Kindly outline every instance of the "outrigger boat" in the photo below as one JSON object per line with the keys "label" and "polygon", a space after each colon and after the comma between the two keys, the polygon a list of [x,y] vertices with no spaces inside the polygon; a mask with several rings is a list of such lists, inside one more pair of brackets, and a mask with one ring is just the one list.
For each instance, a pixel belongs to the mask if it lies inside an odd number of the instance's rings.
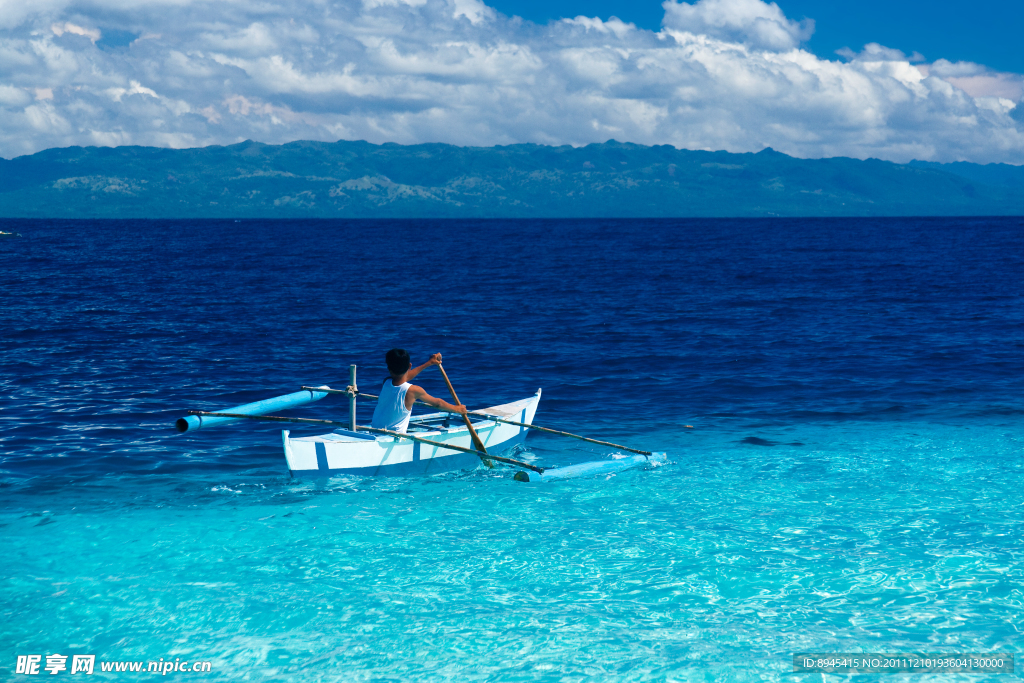
{"label": "outrigger boat", "polygon": [[[405,434],[356,424],[356,397],[378,398],[358,391],[355,382],[355,366],[351,366],[351,383],[344,391],[326,387],[303,387],[299,392],[217,411],[190,410],[188,417],[177,420],[176,425],[180,433],[251,419],[338,427],[329,433],[312,436],[292,437],[289,430],[282,430],[283,449],[289,472],[293,477],[327,477],[342,474],[366,476],[406,476],[431,475],[477,467],[482,461],[492,468],[495,461],[521,468],[514,477],[519,481],[545,481],[610,473],[640,465],[665,463],[666,453],[652,453],[533,425],[542,390],[528,398],[471,412],[465,417],[445,412],[414,416]],[[632,452],[632,456],[621,455],[611,460],[549,469],[501,455],[524,443],[531,429],[557,434]],[[271,416],[266,413],[298,407],[320,400],[331,394],[340,394],[349,397],[350,417],[348,422],[302,418]],[[458,398],[448,383],[457,404]]]}
{"label": "outrigger boat", "polygon": [[[288,429],[282,432],[285,456],[292,476],[329,476],[337,474],[350,474],[372,476],[405,476],[428,475],[477,467],[482,459],[472,450],[474,443],[468,427],[464,424],[452,424],[454,416],[450,413],[435,413],[412,417],[407,434],[441,444],[458,446],[465,450],[457,450],[397,437],[339,428],[328,434],[291,438]],[[503,453],[524,442],[529,428],[489,420],[486,416],[510,419],[531,425],[542,393],[539,389],[533,397],[473,412],[473,427],[489,454]]]}

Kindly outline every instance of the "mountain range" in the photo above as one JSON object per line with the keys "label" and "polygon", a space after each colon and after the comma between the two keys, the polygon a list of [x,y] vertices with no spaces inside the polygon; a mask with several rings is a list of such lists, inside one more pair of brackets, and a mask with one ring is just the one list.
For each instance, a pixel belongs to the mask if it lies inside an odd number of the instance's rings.
{"label": "mountain range", "polygon": [[277,146],[248,141],[232,145],[187,149],[140,147],[69,147],[0,161],[0,216],[50,218],[131,218],[582,217],[1024,215],[1024,167],[995,164],[912,162],[908,164],[846,158],[798,159],[767,148],[757,153],[682,150],[669,146],[647,146],[613,141],[581,147],[523,144],[489,147],[459,147],[445,144],[377,145],[362,141],[314,142],[304,140]]}

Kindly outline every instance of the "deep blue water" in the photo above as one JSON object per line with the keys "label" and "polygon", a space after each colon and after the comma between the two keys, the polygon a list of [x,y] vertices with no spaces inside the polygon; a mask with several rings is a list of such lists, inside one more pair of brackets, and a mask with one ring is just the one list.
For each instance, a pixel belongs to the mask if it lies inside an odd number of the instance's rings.
{"label": "deep blue water", "polygon": [[[208,680],[822,680],[790,673],[794,651],[1011,651],[1021,649],[1024,618],[1024,461],[1024,220],[1013,219],[867,219],[512,221],[2,221],[23,237],[0,240],[0,525],[4,541],[0,595],[0,675],[11,675],[20,654],[95,654],[99,660],[208,659],[213,673],[170,675]],[[276,427],[253,423],[179,436],[172,424],[188,408],[217,409],[321,384],[344,388],[350,364],[358,364],[361,390],[374,392],[384,376],[383,353],[403,345],[420,361],[439,350],[461,399],[474,408],[515,400],[545,389],[535,422],[670,454],[667,466],[542,487],[520,484],[503,468],[420,479],[289,480]],[[554,465],[607,458],[611,450],[533,433],[522,456]],[[294,415],[344,419],[347,402],[329,398]],[[439,374],[427,370],[416,382],[445,397]]]}

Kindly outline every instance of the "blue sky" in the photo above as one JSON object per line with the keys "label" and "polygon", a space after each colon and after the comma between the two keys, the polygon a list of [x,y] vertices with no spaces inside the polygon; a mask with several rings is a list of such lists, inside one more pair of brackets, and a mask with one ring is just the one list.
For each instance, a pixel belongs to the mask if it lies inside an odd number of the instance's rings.
{"label": "blue sky", "polygon": [[[875,42],[900,50],[909,55],[917,52],[930,59],[941,57],[951,61],[968,61],[984,64],[994,69],[1024,73],[1024,0],[976,0],[968,5],[961,1],[935,0],[929,2],[898,0],[860,0],[853,2],[810,0],[788,0],[777,3],[786,15],[794,19],[815,19],[816,29],[806,47],[822,58],[834,58],[836,50],[846,47],[857,51],[866,44]],[[659,30],[664,13],[660,0],[492,0],[491,5],[501,12],[541,23],[582,14],[606,19],[613,16],[647,29]]]}
{"label": "blue sky", "polygon": [[1024,5],[983,1],[962,8],[947,2],[834,3],[788,0],[780,6],[763,0],[683,0],[581,3],[576,0],[145,0],[0,0],[0,156],[7,158],[52,147],[142,145],[182,148],[255,140],[278,144],[301,139],[414,143],[439,142],[470,146],[523,143],[583,145],[610,139],[679,148],[755,152],[768,146],[793,156],[1024,163],[1024,52],[1019,47]]}

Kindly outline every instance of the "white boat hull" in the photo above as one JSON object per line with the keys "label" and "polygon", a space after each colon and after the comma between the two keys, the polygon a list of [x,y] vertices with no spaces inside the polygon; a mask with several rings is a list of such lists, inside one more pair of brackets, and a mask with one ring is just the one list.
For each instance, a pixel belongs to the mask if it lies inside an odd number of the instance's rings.
{"label": "white boat hull", "polygon": [[[342,474],[366,476],[411,476],[428,475],[478,467],[481,461],[476,455],[393,437],[339,429],[329,434],[291,438],[289,430],[282,431],[285,456],[290,473],[298,477],[326,477]],[[529,429],[473,416],[473,426],[489,453],[498,454],[524,442]],[[468,429],[453,415],[447,428],[441,425],[442,414],[414,416],[412,422],[437,422],[436,428],[413,432],[411,424],[409,433],[418,437],[465,448],[473,448]],[[531,425],[542,393],[539,389],[535,396],[515,402],[485,409],[481,412]]]}

